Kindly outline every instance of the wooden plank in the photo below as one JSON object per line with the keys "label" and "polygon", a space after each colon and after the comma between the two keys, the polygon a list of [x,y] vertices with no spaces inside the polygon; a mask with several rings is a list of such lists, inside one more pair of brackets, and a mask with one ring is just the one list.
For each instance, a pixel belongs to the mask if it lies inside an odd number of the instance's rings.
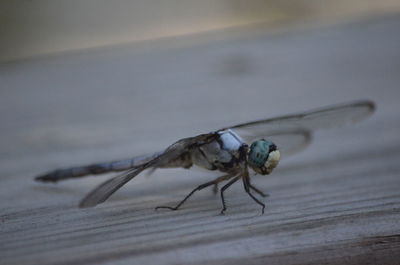
{"label": "wooden plank", "polygon": [[[0,144],[0,264],[198,264],[202,263],[219,264],[395,264],[400,260],[400,192],[400,144],[398,106],[400,76],[398,65],[400,55],[398,50],[400,17],[394,16],[317,30],[290,32],[279,35],[262,34],[235,40],[150,52],[138,52],[135,46],[73,53],[0,66],[2,86],[0,101],[3,140]],[[90,209],[78,209],[77,204],[84,194],[111,175],[95,177],[49,185],[33,182],[33,176],[56,167],[106,160],[112,160],[160,150],[177,139],[239,122],[304,110],[358,98],[367,98],[375,100],[379,109],[372,118],[355,126],[318,133],[309,149],[296,157],[284,158],[280,167],[271,176],[255,178],[253,183],[270,194],[265,214],[260,216],[260,208],[244,192],[240,183],[227,192],[228,210],[224,216],[219,215],[221,201],[208,190],[199,192],[179,211],[154,211],[154,206],[175,204],[194,187],[216,176],[211,172],[172,169],[160,170],[150,177],[140,176],[101,206]],[[232,68],[232,63],[242,66]]]}

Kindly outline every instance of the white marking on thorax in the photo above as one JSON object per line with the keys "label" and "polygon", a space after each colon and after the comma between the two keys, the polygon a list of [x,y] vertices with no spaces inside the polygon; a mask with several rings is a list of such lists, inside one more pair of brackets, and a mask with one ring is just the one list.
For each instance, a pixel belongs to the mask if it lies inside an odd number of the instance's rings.
{"label": "white marking on thorax", "polygon": [[226,150],[233,151],[237,151],[244,142],[243,141],[240,137],[239,135],[238,135],[233,131],[229,129],[224,131],[219,132],[221,141],[223,142],[223,148]]}

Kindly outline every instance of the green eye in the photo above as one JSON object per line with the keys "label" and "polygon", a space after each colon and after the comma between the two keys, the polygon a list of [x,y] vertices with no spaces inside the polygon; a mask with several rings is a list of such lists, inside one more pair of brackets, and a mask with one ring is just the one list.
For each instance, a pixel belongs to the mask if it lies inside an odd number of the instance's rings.
{"label": "green eye", "polygon": [[262,167],[267,159],[268,158],[269,150],[267,141],[263,140],[260,140],[253,142],[250,147],[250,151],[248,157],[249,163],[253,165],[258,167]]}
{"label": "green eye", "polygon": [[269,155],[271,152],[277,150],[276,146],[273,142],[262,139],[256,141],[251,144],[250,149],[248,156],[248,162],[251,167],[256,171],[258,172],[263,171],[264,166],[265,168],[265,163],[267,162]]}

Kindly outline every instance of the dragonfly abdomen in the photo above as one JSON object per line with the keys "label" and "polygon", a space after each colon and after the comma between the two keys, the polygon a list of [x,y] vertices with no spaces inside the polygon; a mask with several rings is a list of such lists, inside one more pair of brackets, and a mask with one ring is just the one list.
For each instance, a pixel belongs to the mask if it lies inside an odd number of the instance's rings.
{"label": "dragonfly abdomen", "polygon": [[158,153],[152,155],[146,156],[135,157],[135,158],[116,161],[92,164],[90,165],[74,167],[63,169],[58,169],[37,177],[36,176],[35,180],[45,182],[55,182],[66,179],[83,177],[89,175],[95,175],[107,173],[112,172],[124,171],[130,169],[138,167],[146,163],[158,155]]}

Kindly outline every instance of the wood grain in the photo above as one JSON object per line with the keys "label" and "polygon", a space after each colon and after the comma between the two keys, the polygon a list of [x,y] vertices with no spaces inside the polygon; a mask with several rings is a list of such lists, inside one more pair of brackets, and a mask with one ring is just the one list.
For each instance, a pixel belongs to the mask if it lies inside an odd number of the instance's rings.
{"label": "wood grain", "polygon": [[[311,30],[302,30],[273,35],[263,33],[252,37],[151,52],[138,52],[134,47],[118,47],[60,55],[0,65],[0,73],[3,88],[0,99],[3,141],[0,150],[0,264],[290,264],[400,264],[400,143],[398,105],[400,77],[399,66],[400,16],[389,16],[366,21]],[[283,159],[282,164],[271,176],[254,178],[254,184],[269,193],[265,215],[260,215],[260,208],[245,194],[240,182],[226,193],[228,208],[226,215],[219,215],[221,201],[208,190],[198,192],[180,211],[153,210],[158,205],[173,205],[193,188],[215,176],[203,171],[169,169],[156,171],[152,177],[139,176],[98,208],[80,209],[76,206],[84,194],[112,175],[86,178],[49,185],[33,182],[34,175],[59,167],[117,159],[159,150],[177,139],[239,122],[305,110],[359,98],[373,99],[377,104],[377,111],[372,118],[354,126],[317,133],[310,148],[298,156]],[[243,72],[229,73],[229,57],[243,63]]]}

